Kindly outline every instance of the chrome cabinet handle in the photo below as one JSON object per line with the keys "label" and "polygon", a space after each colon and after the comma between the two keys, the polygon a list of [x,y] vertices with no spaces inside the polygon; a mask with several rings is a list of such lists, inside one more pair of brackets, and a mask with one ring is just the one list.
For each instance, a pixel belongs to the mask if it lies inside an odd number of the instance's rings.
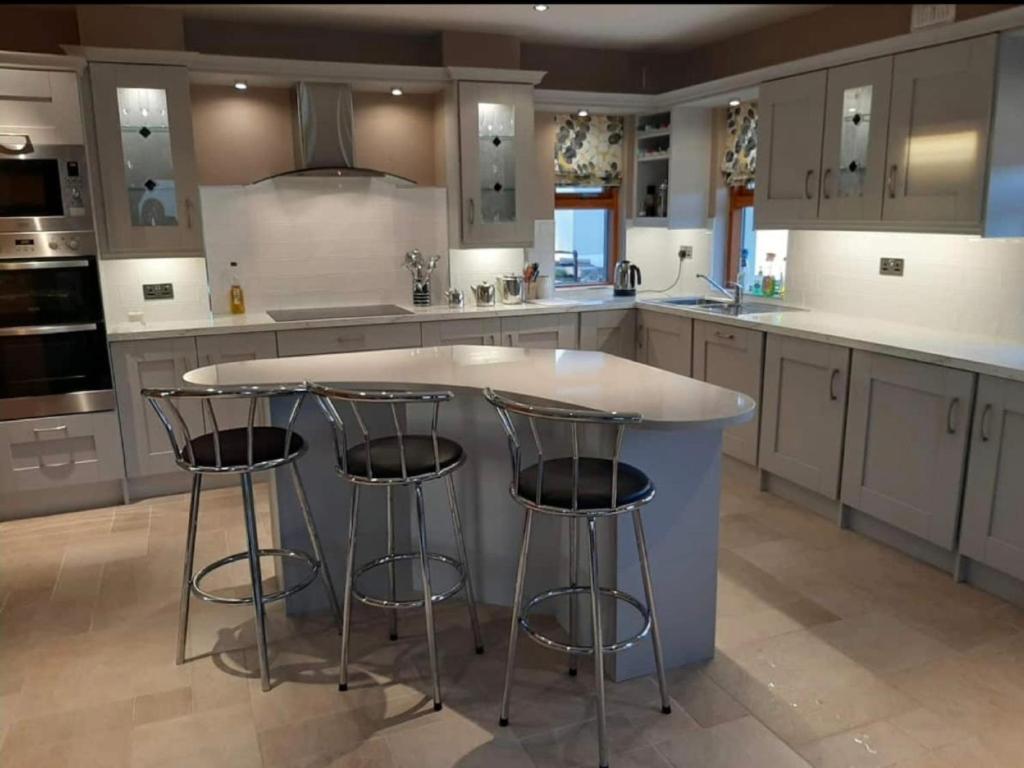
{"label": "chrome cabinet handle", "polygon": [[895,198],[895,176],[898,168],[896,164],[892,164],[889,169],[887,180],[887,184],[888,194],[891,199]]}
{"label": "chrome cabinet handle", "polygon": [[810,169],[806,172],[805,181],[805,195],[806,199],[812,199],[812,193],[810,187],[810,183],[814,173],[814,169]]}
{"label": "chrome cabinet handle", "polygon": [[829,387],[829,399],[834,401],[838,399],[838,395],[835,387],[837,379],[840,373],[840,369],[833,369],[830,376]]}
{"label": "chrome cabinet handle", "polygon": [[731,333],[724,333],[720,331],[715,331],[715,336],[719,338],[731,341],[735,339],[735,334]]}
{"label": "chrome cabinet handle", "polygon": [[948,434],[956,434],[958,421],[960,397],[954,397],[951,401],[947,413],[947,430]]}
{"label": "chrome cabinet handle", "polygon": [[40,433],[65,432],[67,431],[67,425],[63,424],[58,426],[43,428],[33,428],[33,432],[38,434]]}
{"label": "chrome cabinet handle", "polygon": [[[41,455],[39,461],[39,469],[45,469],[62,468],[71,465],[74,461],[69,457],[68,461],[58,464],[47,464]],[[37,434],[61,432],[67,432],[67,425],[64,424],[53,427],[39,428],[33,428],[33,432]]]}
{"label": "chrome cabinet handle", "polygon": [[475,199],[471,197],[467,200],[468,214],[468,222],[471,227],[475,225]]}
{"label": "chrome cabinet handle", "polygon": [[822,194],[825,199],[830,199],[831,196],[828,190],[828,185],[831,177],[832,171],[831,167],[826,169],[823,175],[822,180]]}
{"label": "chrome cabinet handle", "polygon": [[983,410],[980,422],[980,438],[982,442],[988,442],[991,436],[990,433],[990,418],[993,407],[991,403],[987,403]]}

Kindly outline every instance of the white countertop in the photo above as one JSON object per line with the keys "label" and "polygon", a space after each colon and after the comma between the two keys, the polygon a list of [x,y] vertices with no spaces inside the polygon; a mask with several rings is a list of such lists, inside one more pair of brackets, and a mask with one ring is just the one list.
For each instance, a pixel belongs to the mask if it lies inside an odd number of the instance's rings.
{"label": "white countertop", "polygon": [[365,384],[436,387],[476,391],[489,387],[506,392],[567,405],[605,411],[642,413],[645,422],[651,426],[721,428],[751,420],[755,410],[755,401],[743,394],[601,352],[533,349],[469,345],[329,354],[233,362],[196,369],[184,375],[186,383],[207,386],[298,384],[307,381],[325,384]]}
{"label": "white countertop", "polygon": [[113,341],[175,337],[183,335],[212,335],[236,332],[269,331],[491,317],[501,317],[628,308],[632,307],[814,340],[987,374],[1024,381],[1024,341],[936,330],[920,326],[812,310],[762,313],[733,317],[714,314],[689,307],[659,304],[656,297],[614,298],[609,289],[575,290],[566,298],[558,298],[518,305],[412,308],[409,315],[285,322],[276,322],[263,312],[237,316],[212,316],[206,319],[147,323],[113,323],[108,328],[108,340]]}

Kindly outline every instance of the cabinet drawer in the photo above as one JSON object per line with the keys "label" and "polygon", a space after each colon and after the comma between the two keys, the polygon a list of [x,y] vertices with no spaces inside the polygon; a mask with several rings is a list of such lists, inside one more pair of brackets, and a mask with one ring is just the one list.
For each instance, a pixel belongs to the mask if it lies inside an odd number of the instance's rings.
{"label": "cabinet drawer", "polygon": [[427,322],[422,325],[422,338],[423,346],[438,346],[464,344],[485,345],[499,345],[500,333],[500,323],[498,318],[487,318],[485,319],[464,319]]}
{"label": "cabinet drawer", "polygon": [[0,491],[6,493],[42,490],[121,479],[125,476],[116,415],[113,411],[4,422],[0,423]]}
{"label": "cabinet drawer", "polygon": [[396,324],[338,327],[278,332],[278,352],[280,357],[314,354],[320,354],[394,348],[417,347],[421,346],[421,328],[419,323],[400,323]]}
{"label": "cabinet drawer", "polygon": [[500,326],[503,345],[530,348],[557,349],[576,349],[578,345],[578,314],[550,314],[538,316],[501,317]]}

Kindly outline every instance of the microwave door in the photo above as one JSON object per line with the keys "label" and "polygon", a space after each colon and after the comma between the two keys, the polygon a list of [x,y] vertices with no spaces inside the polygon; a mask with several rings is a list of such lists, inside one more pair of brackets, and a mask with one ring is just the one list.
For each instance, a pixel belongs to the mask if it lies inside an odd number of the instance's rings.
{"label": "microwave door", "polygon": [[0,159],[0,218],[64,217],[64,211],[60,165],[57,159]]}

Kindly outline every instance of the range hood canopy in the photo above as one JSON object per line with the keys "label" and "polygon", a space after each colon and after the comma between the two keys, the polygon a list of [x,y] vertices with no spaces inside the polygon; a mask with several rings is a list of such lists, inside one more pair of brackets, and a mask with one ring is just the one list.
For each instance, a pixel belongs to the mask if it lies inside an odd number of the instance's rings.
{"label": "range hood canopy", "polygon": [[349,178],[378,178],[400,186],[415,186],[415,181],[379,170],[356,167],[354,163],[353,104],[351,87],[342,84],[301,82],[297,85],[297,123],[301,168],[261,179],[254,183],[281,178],[322,177]]}

